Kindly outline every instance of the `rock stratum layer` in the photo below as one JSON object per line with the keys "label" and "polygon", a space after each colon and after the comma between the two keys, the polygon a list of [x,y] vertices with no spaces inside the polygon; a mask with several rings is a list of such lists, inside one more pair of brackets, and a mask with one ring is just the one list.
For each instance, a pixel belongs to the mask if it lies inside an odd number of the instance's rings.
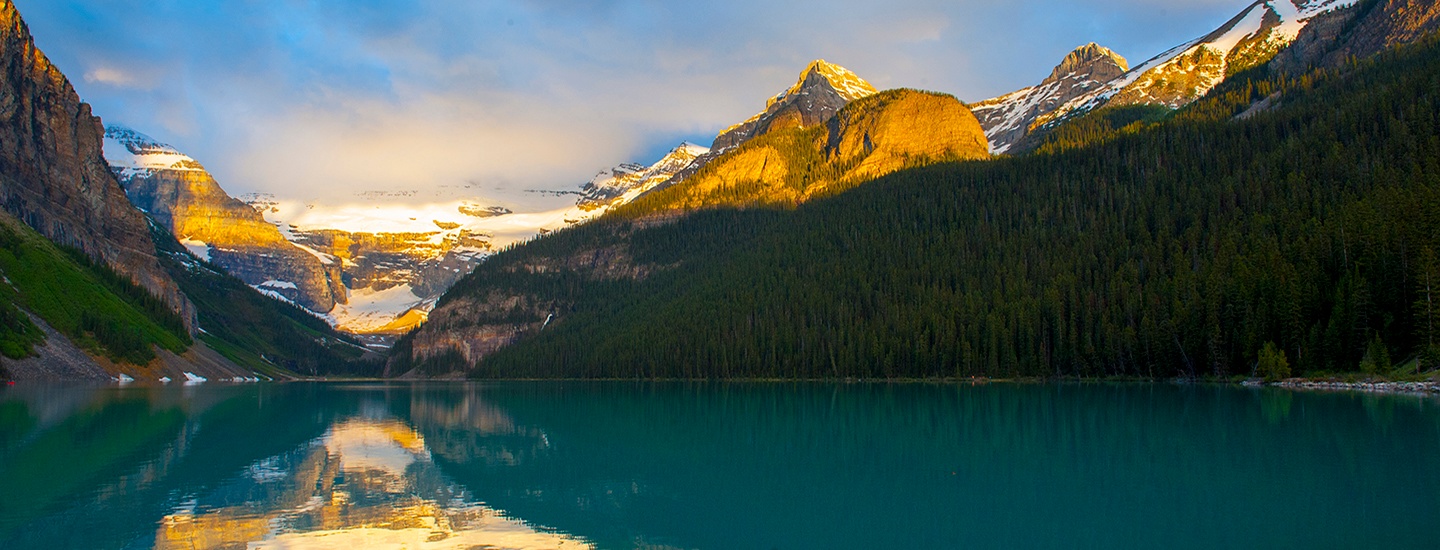
{"label": "rock stratum layer", "polygon": [[1332,11],[1315,18],[1300,34],[1292,46],[1275,57],[1274,67],[1293,75],[1301,74],[1315,67],[1338,68],[1353,59],[1366,58],[1393,46],[1415,42],[1440,30],[1440,4],[1431,0],[1378,0],[1359,4],[1349,9]]}
{"label": "rock stratum layer", "polygon": [[313,311],[324,313],[346,300],[346,292],[341,284],[339,262],[290,243],[280,231],[251,206],[228,195],[200,163],[171,147],[123,126],[112,125],[106,128],[106,157],[131,203],[145,211],[198,255],[214,263],[249,284],[280,295]]}
{"label": "rock stratum layer", "polygon": [[81,100],[67,79],[35,45],[31,35],[12,2],[0,0],[0,58],[5,76],[0,85],[0,199],[6,211],[55,242],[77,248],[122,272],[164,301],[194,330],[194,307],[158,263],[144,215],[130,205],[122,188],[108,169],[102,154],[102,123]]}
{"label": "rock stratum layer", "polygon": [[978,119],[962,102],[948,95],[904,89],[884,91],[849,103],[822,125],[796,127],[755,138],[715,159],[685,181],[667,186],[636,202],[637,208],[660,213],[724,206],[792,205],[906,168],[947,161],[982,159],[989,157],[989,145]]}

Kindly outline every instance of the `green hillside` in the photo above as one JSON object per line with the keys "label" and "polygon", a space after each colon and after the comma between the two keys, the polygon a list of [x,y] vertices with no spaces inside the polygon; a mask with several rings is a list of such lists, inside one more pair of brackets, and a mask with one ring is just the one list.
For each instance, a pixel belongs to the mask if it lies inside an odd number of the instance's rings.
{"label": "green hillside", "polygon": [[6,358],[30,357],[34,346],[45,338],[19,308],[33,313],[84,349],[118,362],[145,364],[155,358],[153,345],[180,354],[192,343],[182,320],[157,299],[122,275],[72,249],[63,249],[8,215],[0,214],[0,270],[5,276],[4,284],[0,286],[0,321],[0,338]]}
{"label": "green hillside", "polygon": [[[654,377],[1229,376],[1254,374],[1267,342],[1298,373],[1352,371],[1380,356],[1420,358],[1419,369],[1430,370],[1440,356],[1440,153],[1440,51],[1434,40],[1346,68],[1290,80],[1251,71],[1200,102],[1158,123],[1150,112],[1100,114],[1109,118],[1033,156],[943,165],[902,172],[793,210],[707,210],[671,223],[636,223],[615,216],[499,254],[455,287],[445,302],[486,295],[519,295],[551,308],[558,320],[472,368],[452,353],[429,359],[428,370],[461,367],[480,377]],[[596,277],[577,269],[524,269],[600,245],[623,248],[646,275],[641,279]],[[1275,108],[1239,120],[1235,115],[1276,90]]]}

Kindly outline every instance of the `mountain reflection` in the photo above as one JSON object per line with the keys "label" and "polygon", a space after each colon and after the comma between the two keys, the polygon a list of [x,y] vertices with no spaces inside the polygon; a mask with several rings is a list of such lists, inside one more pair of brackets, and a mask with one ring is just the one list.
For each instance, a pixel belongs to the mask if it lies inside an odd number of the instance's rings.
{"label": "mountain reflection", "polygon": [[[517,432],[509,418],[470,391],[457,392],[454,399],[411,399],[411,386],[290,384],[280,385],[115,388],[76,386],[34,386],[0,390],[0,469],[9,481],[0,491],[0,548],[320,549],[585,548],[591,545],[576,537],[537,528],[492,507],[441,471],[426,440],[405,417],[414,416],[441,430],[446,427],[465,434],[494,434],[505,440]],[[450,438],[447,451],[483,462],[491,453],[462,451]],[[518,454],[500,451],[492,458],[504,464]]]}
{"label": "mountain reflection", "polygon": [[1440,509],[1440,476],[1427,467],[1440,453],[1440,402],[1430,399],[1153,384],[1081,385],[518,383],[485,384],[270,384],[155,388],[0,387],[0,549],[239,549],[662,548],[1225,547],[1434,547],[1434,510]]}
{"label": "mountain reflection", "polygon": [[335,422],[324,435],[290,452],[261,460],[246,468],[246,474],[218,489],[215,493],[253,495],[257,497],[235,506],[210,507],[193,500],[163,518],[154,546],[158,549],[197,550],[247,547],[251,549],[347,549],[378,547],[434,548],[579,548],[588,546],[573,537],[539,531],[486,507],[440,472],[431,458],[425,439],[409,425],[397,419],[355,417]]}

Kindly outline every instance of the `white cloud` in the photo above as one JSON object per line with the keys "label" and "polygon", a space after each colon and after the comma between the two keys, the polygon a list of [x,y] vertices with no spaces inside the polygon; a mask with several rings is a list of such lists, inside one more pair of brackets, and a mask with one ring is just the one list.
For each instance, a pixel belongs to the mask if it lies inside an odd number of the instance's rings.
{"label": "white cloud", "polygon": [[85,73],[84,80],[89,83],[101,84],[118,88],[151,89],[153,86],[130,73],[122,69],[111,67],[98,67]]}

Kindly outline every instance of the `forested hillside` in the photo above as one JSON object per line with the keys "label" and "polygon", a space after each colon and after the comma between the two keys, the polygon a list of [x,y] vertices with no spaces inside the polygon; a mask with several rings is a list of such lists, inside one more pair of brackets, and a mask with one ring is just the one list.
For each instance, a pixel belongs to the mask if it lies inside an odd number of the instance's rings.
{"label": "forested hillside", "polygon": [[[793,210],[708,210],[668,224],[614,217],[509,251],[480,267],[451,294],[528,296],[558,319],[472,368],[455,353],[416,357],[427,372],[463,368],[480,377],[885,377],[1055,375],[1224,376],[1253,374],[1260,350],[1272,341],[1297,373],[1355,370],[1394,358],[1420,357],[1420,369],[1433,369],[1440,341],[1440,140],[1440,51],[1434,39],[1342,69],[1291,79],[1251,71],[1162,123],[1142,112],[1115,119],[1122,123],[1027,157],[943,165],[899,173]],[[583,269],[528,269],[620,236],[639,277],[601,277]]]}

